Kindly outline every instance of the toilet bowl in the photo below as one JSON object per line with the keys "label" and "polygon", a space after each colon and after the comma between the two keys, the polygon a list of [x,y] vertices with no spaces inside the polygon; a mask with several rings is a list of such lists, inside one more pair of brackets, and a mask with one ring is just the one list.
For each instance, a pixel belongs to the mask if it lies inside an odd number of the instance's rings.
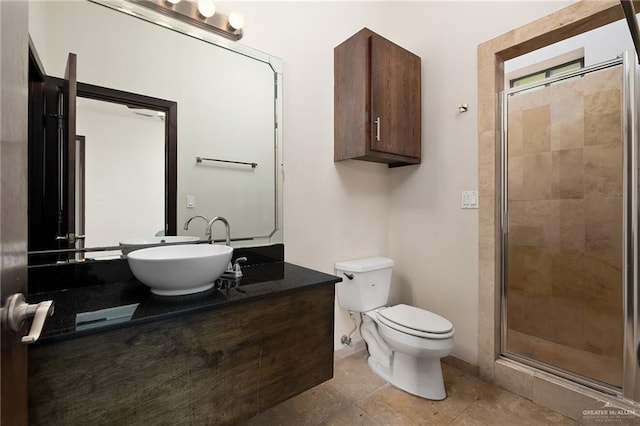
{"label": "toilet bowl", "polygon": [[378,375],[393,385],[409,393],[432,400],[441,400],[446,398],[440,359],[452,352],[454,345],[454,327],[448,320],[434,313],[415,307],[403,304],[392,306],[384,306],[387,302],[393,261],[386,258],[376,257],[336,263],[336,272],[343,277],[343,282],[337,285],[338,302],[346,310],[363,313],[361,333],[369,352],[368,365]]}
{"label": "toilet bowl", "polygon": [[[395,386],[415,395],[432,400],[441,400],[447,398],[443,380],[440,359],[450,354],[454,346],[452,325],[445,333],[434,333],[422,330],[415,330],[401,324],[393,325],[383,319],[384,312],[400,308],[411,308],[427,314],[435,315],[430,312],[406,305],[397,305],[392,307],[375,309],[364,313],[363,324],[363,338],[369,346],[370,354],[368,362],[373,371]],[[379,345],[379,340],[369,338],[377,332],[389,351],[372,349],[372,345]],[[443,317],[437,317],[447,322]],[[429,328],[426,324],[423,328]]]}

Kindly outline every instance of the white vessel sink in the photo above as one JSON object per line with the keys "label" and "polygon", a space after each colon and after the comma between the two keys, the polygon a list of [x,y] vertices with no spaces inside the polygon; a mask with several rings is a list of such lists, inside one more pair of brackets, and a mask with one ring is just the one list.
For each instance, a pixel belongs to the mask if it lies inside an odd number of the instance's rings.
{"label": "white vessel sink", "polygon": [[220,277],[225,270],[232,257],[233,248],[228,246],[209,244],[191,244],[189,245],[168,245],[141,249],[131,252],[127,257],[130,268],[136,278],[151,288],[152,293],[165,296],[173,296],[190,294],[205,291],[212,288],[215,280]]}
{"label": "white vessel sink", "polygon": [[127,255],[132,251],[147,247],[160,245],[161,244],[168,244],[185,243],[199,241],[200,237],[190,236],[153,236],[149,237],[131,238],[120,242],[122,254]]}

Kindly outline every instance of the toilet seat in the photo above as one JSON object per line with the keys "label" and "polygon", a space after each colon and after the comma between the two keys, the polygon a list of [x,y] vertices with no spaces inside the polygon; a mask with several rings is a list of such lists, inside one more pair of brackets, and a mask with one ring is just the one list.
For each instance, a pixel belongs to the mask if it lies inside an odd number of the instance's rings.
{"label": "toilet seat", "polygon": [[416,307],[400,304],[392,307],[376,310],[376,319],[383,324],[397,331],[418,337],[422,337],[432,339],[445,339],[453,336],[454,332],[453,325],[446,319],[434,313]]}

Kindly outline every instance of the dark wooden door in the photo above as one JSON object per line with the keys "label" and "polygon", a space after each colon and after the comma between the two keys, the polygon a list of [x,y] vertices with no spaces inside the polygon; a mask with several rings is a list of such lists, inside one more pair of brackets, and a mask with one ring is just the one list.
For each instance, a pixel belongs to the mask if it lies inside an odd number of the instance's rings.
{"label": "dark wooden door", "polygon": [[[0,59],[2,66],[0,77],[0,156],[2,163],[0,170],[1,189],[0,194],[0,291],[2,306],[12,293],[26,293],[27,271],[26,239],[27,235],[27,113],[28,70],[26,58],[28,50],[28,6],[26,2],[8,2],[0,1],[0,26],[2,33],[0,40]],[[23,333],[14,333],[7,326],[6,321],[2,321],[0,336],[0,374],[1,378],[0,393],[0,425],[27,425],[27,348],[19,341]]]}
{"label": "dark wooden door", "polygon": [[[46,76],[33,45],[29,49],[29,168],[29,250],[33,251],[75,248],[77,239],[75,227],[76,209],[76,103],[77,94],[76,55],[69,53],[64,80]],[[51,255],[51,257],[38,257],[39,261],[67,260],[68,255]]]}
{"label": "dark wooden door", "polygon": [[421,91],[420,86],[421,62],[419,57],[387,40],[375,34],[371,38],[371,122],[372,126],[371,137],[371,150],[416,158],[420,157],[421,143]]}

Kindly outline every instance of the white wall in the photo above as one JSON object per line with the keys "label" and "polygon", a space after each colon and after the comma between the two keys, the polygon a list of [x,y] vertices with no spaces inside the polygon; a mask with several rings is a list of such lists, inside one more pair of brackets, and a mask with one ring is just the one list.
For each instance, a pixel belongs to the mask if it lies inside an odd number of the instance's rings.
{"label": "white wall", "polygon": [[[477,45],[510,30],[566,6],[568,2],[306,2],[294,3],[256,2],[224,3],[219,5],[221,10],[237,9],[247,17],[244,43],[285,59],[284,113],[285,125],[285,239],[287,260],[331,273],[336,261],[373,255],[391,256],[395,261],[392,302],[404,301],[439,313],[452,321],[456,329],[456,356],[473,363],[477,363],[478,259],[478,210],[460,210],[460,191],[477,189]],[[423,103],[423,165],[389,170],[386,166],[352,161],[333,163],[333,48],[365,25],[373,30],[419,55],[422,59]],[[335,340],[337,349],[342,347],[338,339],[352,328],[347,313],[337,307]],[[457,105],[464,102],[470,105],[469,113],[458,114]]]}

